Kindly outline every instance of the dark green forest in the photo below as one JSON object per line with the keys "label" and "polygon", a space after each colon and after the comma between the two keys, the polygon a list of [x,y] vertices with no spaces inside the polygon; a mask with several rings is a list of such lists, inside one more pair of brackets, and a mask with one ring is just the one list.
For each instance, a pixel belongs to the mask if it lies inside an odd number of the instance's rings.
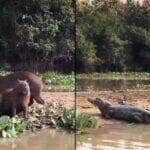
{"label": "dark green forest", "polygon": [[[95,0],[93,4],[91,5],[85,2],[78,0],[76,4],[76,13],[75,10],[75,1],[71,0],[0,0],[0,69],[11,70],[15,71],[18,70],[24,70],[44,72],[49,71],[70,72],[74,70],[74,64],[76,60],[76,69],[80,72],[86,72],[95,71],[99,72],[116,71],[150,71],[150,5],[147,0],[141,5],[130,0],[125,5],[117,0]],[[75,49],[75,37],[76,39],[76,52]],[[76,16],[76,24],[75,21],[75,14]]]}
{"label": "dark green forest", "polygon": [[97,0],[91,5],[85,2],[78,2],[77,9],[77,51],[76,49],[77,58],[76,56],[77,70],[80,72],[86,72],[95,71],[99,72],[116,71],[150,71],[150,5],[149,1],[145,0],[143,4],[138,3],[131,0],[129,0],[125,5],[118,0],[102,0],[104,1]]}
{"label": "dark green forest", "polygon": [[1,69],[17,71],[15,70],[22,70],[39,71],[43,72],[48,70],[64,72],[69,72],[74,70],[75,34],[75,12],[74,14],[75,3],[71,0],[0,0],[0,63]]}

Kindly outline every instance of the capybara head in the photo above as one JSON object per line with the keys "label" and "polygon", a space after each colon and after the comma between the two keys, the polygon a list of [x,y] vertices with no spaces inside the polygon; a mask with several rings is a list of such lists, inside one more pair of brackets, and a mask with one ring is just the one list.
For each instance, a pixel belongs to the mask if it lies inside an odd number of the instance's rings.
{"label": "capybara head", "polygon": [[105,108],[111,106],[111,103],[106,100],[105,100],[98,98],[92,99],[88,98],[87,100],[92,104],[97,107],[100,108]]}
{"label": "capybara head", "polygon": [[8,115],[13,116],[22,111],[24,111],[26,114],[30,100],[31,95],[30,90],[30,88],[28,82],[24,80],[25,81],[21,80],[17,80],[15,83],[13,88],[5,91],[5,92],[2,93],[2,99],[1,97],[2,101],[1,99],[2,103],[1,104],[2,108],[1,106],[2,114],[4,115]]}
{"label": "capybara head", "polygon": [[15,89],[14,89],[17,94],[21,96],[25,96],[30,95],[30,88],[28,83],[25,79],[24,81],[22,80],[17,80]]}

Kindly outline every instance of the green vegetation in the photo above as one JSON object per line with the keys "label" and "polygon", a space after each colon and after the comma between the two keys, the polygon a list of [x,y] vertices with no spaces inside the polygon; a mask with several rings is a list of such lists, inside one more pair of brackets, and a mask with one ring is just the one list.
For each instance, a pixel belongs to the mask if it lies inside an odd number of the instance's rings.
{"label": "green vegetation", "polygon": [[142,5],[141,5],[133,0],[128,0],[126,4],[119,0],[107,0],[97,1],[95,0],[92,5],[86,1],[79,1],[77,4],[77,38],[76,61],[77,71],[82,72],[103,72],[113,71],[117,72],[124,71],[137,71],[146,72],[150,70],[150,62],[149,64],[150,56],[150,16],[149,18],[150,11],[148,2],[145,0]]}
{"label": "green vegetation", "polygon": [[77,74],[76,79],[77,83],[76,85],[76,89],[77,91],[81,91],[81,90],[90,92],[91,91],[108,90],[120,90],[135,89],[139,90],[137,89],[149,90],[150,88],[150,73],[146,72],[115,72],[99,73],[96,72],[92,73],[87,73]]}
{"label": "green vegetation", "polygon": [[27,129],[32,131],[41,129],[47,127],[58,128],[56,129],[61,128],[66,129],[71,131],[75,131],[75,110],[72,108],[69,109],[65,107],[63,103],[53,102],[52,104],[48,104],[44,106],[38,107],[40,106],[35,106],[30,108],[29,111],[28,118],[27,120],[23,118],[22,119],[22,115],[18,118],[21,118],[22,121],[27,124]]}
{"label": "green vegetation", "polygon": [[27,120],[21,117],[22,121],[26,123],[28,129],[33,131],[36,130],[41,129],[46,127],[61,128],[62,128],[73,131],[75,130],[75,110],[72,108],[66,108],[63,103],[64,102],[57,103],[59,102],[53,102],[52,104],[48,104],[44,106],[38,107],[40,106],[34,106],[29,109],[29,113],[28,116],[29,116]]}
{"label": "green vegetation", "polygon": [[82,114],[76,117],[76,132],[81,134],[82,133],[86,133],[87,131],[87,129],[92,128],[97,128],[98,126],[98,118],[94,117],[89,116],[91,115],[86,114]]}
{"label": "green vegetation", "polygon": [[52,91],[74,91],[75,87],[75,74],[73,72],[70,74],[62,74],[54,72],[46,72],[48,73],[39,74],[42,78],[45,83],[46,84],[52,87],[51,88],[51,89],[48,90]]}
{"label": "green vegetation", "polygon": [[74,14],[74,1],[70,0],[33,0],[19,1],[21,0],[9,1],[1,0],[0,3],[0,57],[0,66],[11,70],[19,70],[40,71],[55,70],[60,71],[71,72],[74,68],[72,67],[74,63],[74,29],[74,21],[75,23]]}
{"label": "green vegetation", "polygon": [[9,75],[11,72],[10,71],[6,71],[2,69],[0,69],[0,75],[3,76]]}
{"label": "green vegetation", "polygon": [[[28,118],[29,119],[25,119],[20,113],[17,117],[11,118],[8,116],[4,116],[0,117],[0,133],[2,137],[7,138],[17,137],[17,133],[18,134],[25,131],[26,130],[35,131],[44,128],[54,128],[59,129],[57,128],[65,129],[69,131],[73,132],[77,131],[78,134],[85,133],[87,132],[87,129],[92,128],[97,128],[98,126],[98,119],[95,117],[91,117],[90,115],[86,114],[78,115],[75,121],[75,110],[74,108],[68,109],[62,105],[64,104],[62,103],[55,102],[50,105],[42,106],[41,107],[37,106],[32,107],[29,109]],[[76,121],[76,125],[75,123]]]}
{"label": "green vegetation", "polygon": [[4,116],[0,117],[0,133],[2,137],[7,138],[16,137],[18,133],[22,132],[26,130],[27,126],[26,124],[20,121],[20,119],[16,118],[11,118],[8,116]]}
{"label": "green vegetation", "polygon": [[94,72],[96,73],[87,73],[77,74],[77,77],[75,78],[80,79],[88,79],[95,80],[99,79],[104,80],[102,79],[109,80],[150,80],[150,73],[142,72],[125,72],[119,73],[121,72],[114,72],[102,73],[98,73]]}
{"label": "green vegetation", "polygon": [[2,137],[6,138],[17,137],[17,133],[18,134],[26,130],[35,131],[44,128],[57,128],[66,129],[66,130],[75,132],[75,111],[73,108],[69,109],[68,109],[61,104],[56,102],[49,105],[43,106],[41,107],[35,106],[29,109],[28,119],[26,119],[20,114],[17,116],[13,118],[11,118],[8,116],[4,116],[0,117],[0,133]]}

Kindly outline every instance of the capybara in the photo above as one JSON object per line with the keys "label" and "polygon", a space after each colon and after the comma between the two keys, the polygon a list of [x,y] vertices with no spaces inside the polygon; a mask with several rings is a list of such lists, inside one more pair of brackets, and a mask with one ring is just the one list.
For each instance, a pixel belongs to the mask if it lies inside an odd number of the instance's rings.
{"label": "capybara", "polygon": [[17,79],[22,80],[26,80],[29,84],[30,89],[31,93],[31,96],[29,106],[33,104],[34,100],[38,103],[40,104],[44,104],[44,100],[41,97],[41,92],[43,88],[43,83],[41,79],[42,78],[40,78],[32,73],[27,71],[19,71],[21,72],[16,72],[7,76],[0,76],[0,93],[11,88],[13,88],[14,85],[15,87],[15,83]]}
{"label": "capybara", "polygon": [[24,113],[25,117],[27,117],[28,106],[30,101],[30,96],[31,96],[29,84],[28,85],[27,81],[17,80],[14,88],[7,90],[1,93],[0,102],[0,109],[1,115],[8,115],[12,117],[21,112],[22,110]]}

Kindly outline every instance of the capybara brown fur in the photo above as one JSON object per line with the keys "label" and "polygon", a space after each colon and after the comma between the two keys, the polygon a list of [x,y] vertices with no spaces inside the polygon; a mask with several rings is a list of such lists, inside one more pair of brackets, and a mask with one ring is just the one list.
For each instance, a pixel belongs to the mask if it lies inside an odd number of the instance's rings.
{"label": "capybara brown fur", "polygon": [[41,92],[43,88],[43,83],[41,79],[42,78],[40,78],[32,73],[27,71],[19,71],[21,72],[16,72],[7,76],[0,76],[0,93],[11,88],[13,88],[13,85],[14,87],[17,79],[22,80],[27,80],[27,81],[29,84],[30,89],[31,93],[31,96],[29,106],[33,104],[34,100],[38,103],[40,104],[44,104],[44,100],[41,97]]}
{"label": "capybara brown fur", "polygon": [[29,84],[28,85],[27,81],[17,80],[14,88],[7,90],[1,93],[0,102],[0,109],[1,115],[8,115],[12,117],[21,112],[22,110],[24,113],[25,117],[27,117],[28,106],[30,102],[30,96],[31,96]]}

